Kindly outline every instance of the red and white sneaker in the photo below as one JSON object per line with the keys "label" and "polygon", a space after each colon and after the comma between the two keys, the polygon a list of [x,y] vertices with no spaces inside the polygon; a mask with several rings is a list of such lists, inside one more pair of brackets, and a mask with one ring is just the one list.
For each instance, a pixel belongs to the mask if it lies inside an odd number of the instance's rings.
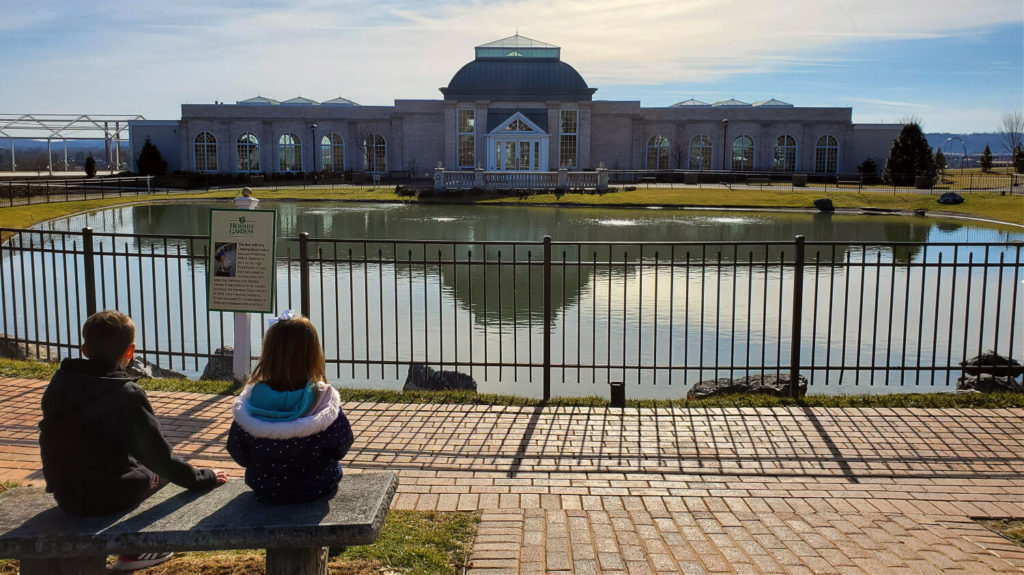
{"label": "red and white sneaker", "polygon": [[119,555],[113,567],[113,572],[128,572],[146,568],[160,564],[168,560],[173,556],[173,552],[165,552],[161,553],[145,553],[133,555]]}

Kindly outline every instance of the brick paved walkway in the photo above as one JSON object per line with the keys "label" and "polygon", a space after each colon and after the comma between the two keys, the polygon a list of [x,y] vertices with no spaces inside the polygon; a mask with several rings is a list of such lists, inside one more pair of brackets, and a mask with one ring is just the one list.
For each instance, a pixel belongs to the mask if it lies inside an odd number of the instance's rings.
{"label": "brick paved walkway", "polygon": [[[473,552],[471,573],[872,573],[1019,573],[1024,571],[1024,550],[989,532],[971,519],[977,517],[1024,517],[1024,409],[972,410],[783,408],[682,410],[670,409],[535,408],[353,403],[344,406],[355,429],[356,443],[344,463],[349,470],[391,468],[402,476],[394,506],[407,509],[481,510],[483,518]],[[241,476],[224,449],[232,399],[194,394],[151,392],[150,397],[176,450],[197,464],[223,467]],[[38,402],[45,382],[0,378],[0,479],[40,483],[37,441]]]}

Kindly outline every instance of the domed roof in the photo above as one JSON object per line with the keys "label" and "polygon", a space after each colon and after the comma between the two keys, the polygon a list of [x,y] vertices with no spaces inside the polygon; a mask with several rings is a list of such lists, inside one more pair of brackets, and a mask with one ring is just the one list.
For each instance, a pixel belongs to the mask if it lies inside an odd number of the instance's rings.
{"label": "domed roof", "polygon": [[440,89],[446,100],[468,100],[479,99],[503,101],[590,101],[596,89],[588,87],[581,75],[573,67],[559,60],[558,48],[522,37],[516,36],[493,43],[477,47],[477,58],[464,66],[453,76],[448,86]]}

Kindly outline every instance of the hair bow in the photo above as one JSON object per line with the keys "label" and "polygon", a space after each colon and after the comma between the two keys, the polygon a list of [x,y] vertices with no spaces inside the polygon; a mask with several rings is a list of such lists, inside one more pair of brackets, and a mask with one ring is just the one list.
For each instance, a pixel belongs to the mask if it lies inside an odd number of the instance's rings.
{"label": "hair bow", "polygon": [[286,321],[291,320],[295,318],[297,314],[293,310],[289,309],[285,309],[278,317],[274,318],[270,318],[267,320],[268,328],[278,321]]}

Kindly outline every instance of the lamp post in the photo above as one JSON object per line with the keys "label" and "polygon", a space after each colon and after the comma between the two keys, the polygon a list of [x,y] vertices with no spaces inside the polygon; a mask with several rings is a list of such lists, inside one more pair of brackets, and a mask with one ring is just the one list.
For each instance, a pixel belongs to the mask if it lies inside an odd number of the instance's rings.
{"label": "lamp post", "polygon": [[316,178],[317,166],[316,158],[318,145],[317,146],[316,135],[317,124],[313,122],[310,126],[312,134],[311,146],[312,164],[312,170],[314,174],[314,179]]}
{"label": "lamp post", "polygon": [[[243,382],[247,380],[251,365],[251,343],[250,338],[251,318],[249,312],[234,312],[233,316],[234,328],[234,347],[232,365],[235,381]],[[241,191],[241,196],[234,198],[235,206],[241,210],[255,210],[259,203],[258,199],[252,196],[251,188],[246,187]]]}
{"label": "lamp post", "polygon": [[728,122],[727,118],[722,120],[723,130],[723,158],[722,163],[723,171],[727,170],[728,163],[727,165],[728,150],[729,150],[727,134],[728,134]]}

